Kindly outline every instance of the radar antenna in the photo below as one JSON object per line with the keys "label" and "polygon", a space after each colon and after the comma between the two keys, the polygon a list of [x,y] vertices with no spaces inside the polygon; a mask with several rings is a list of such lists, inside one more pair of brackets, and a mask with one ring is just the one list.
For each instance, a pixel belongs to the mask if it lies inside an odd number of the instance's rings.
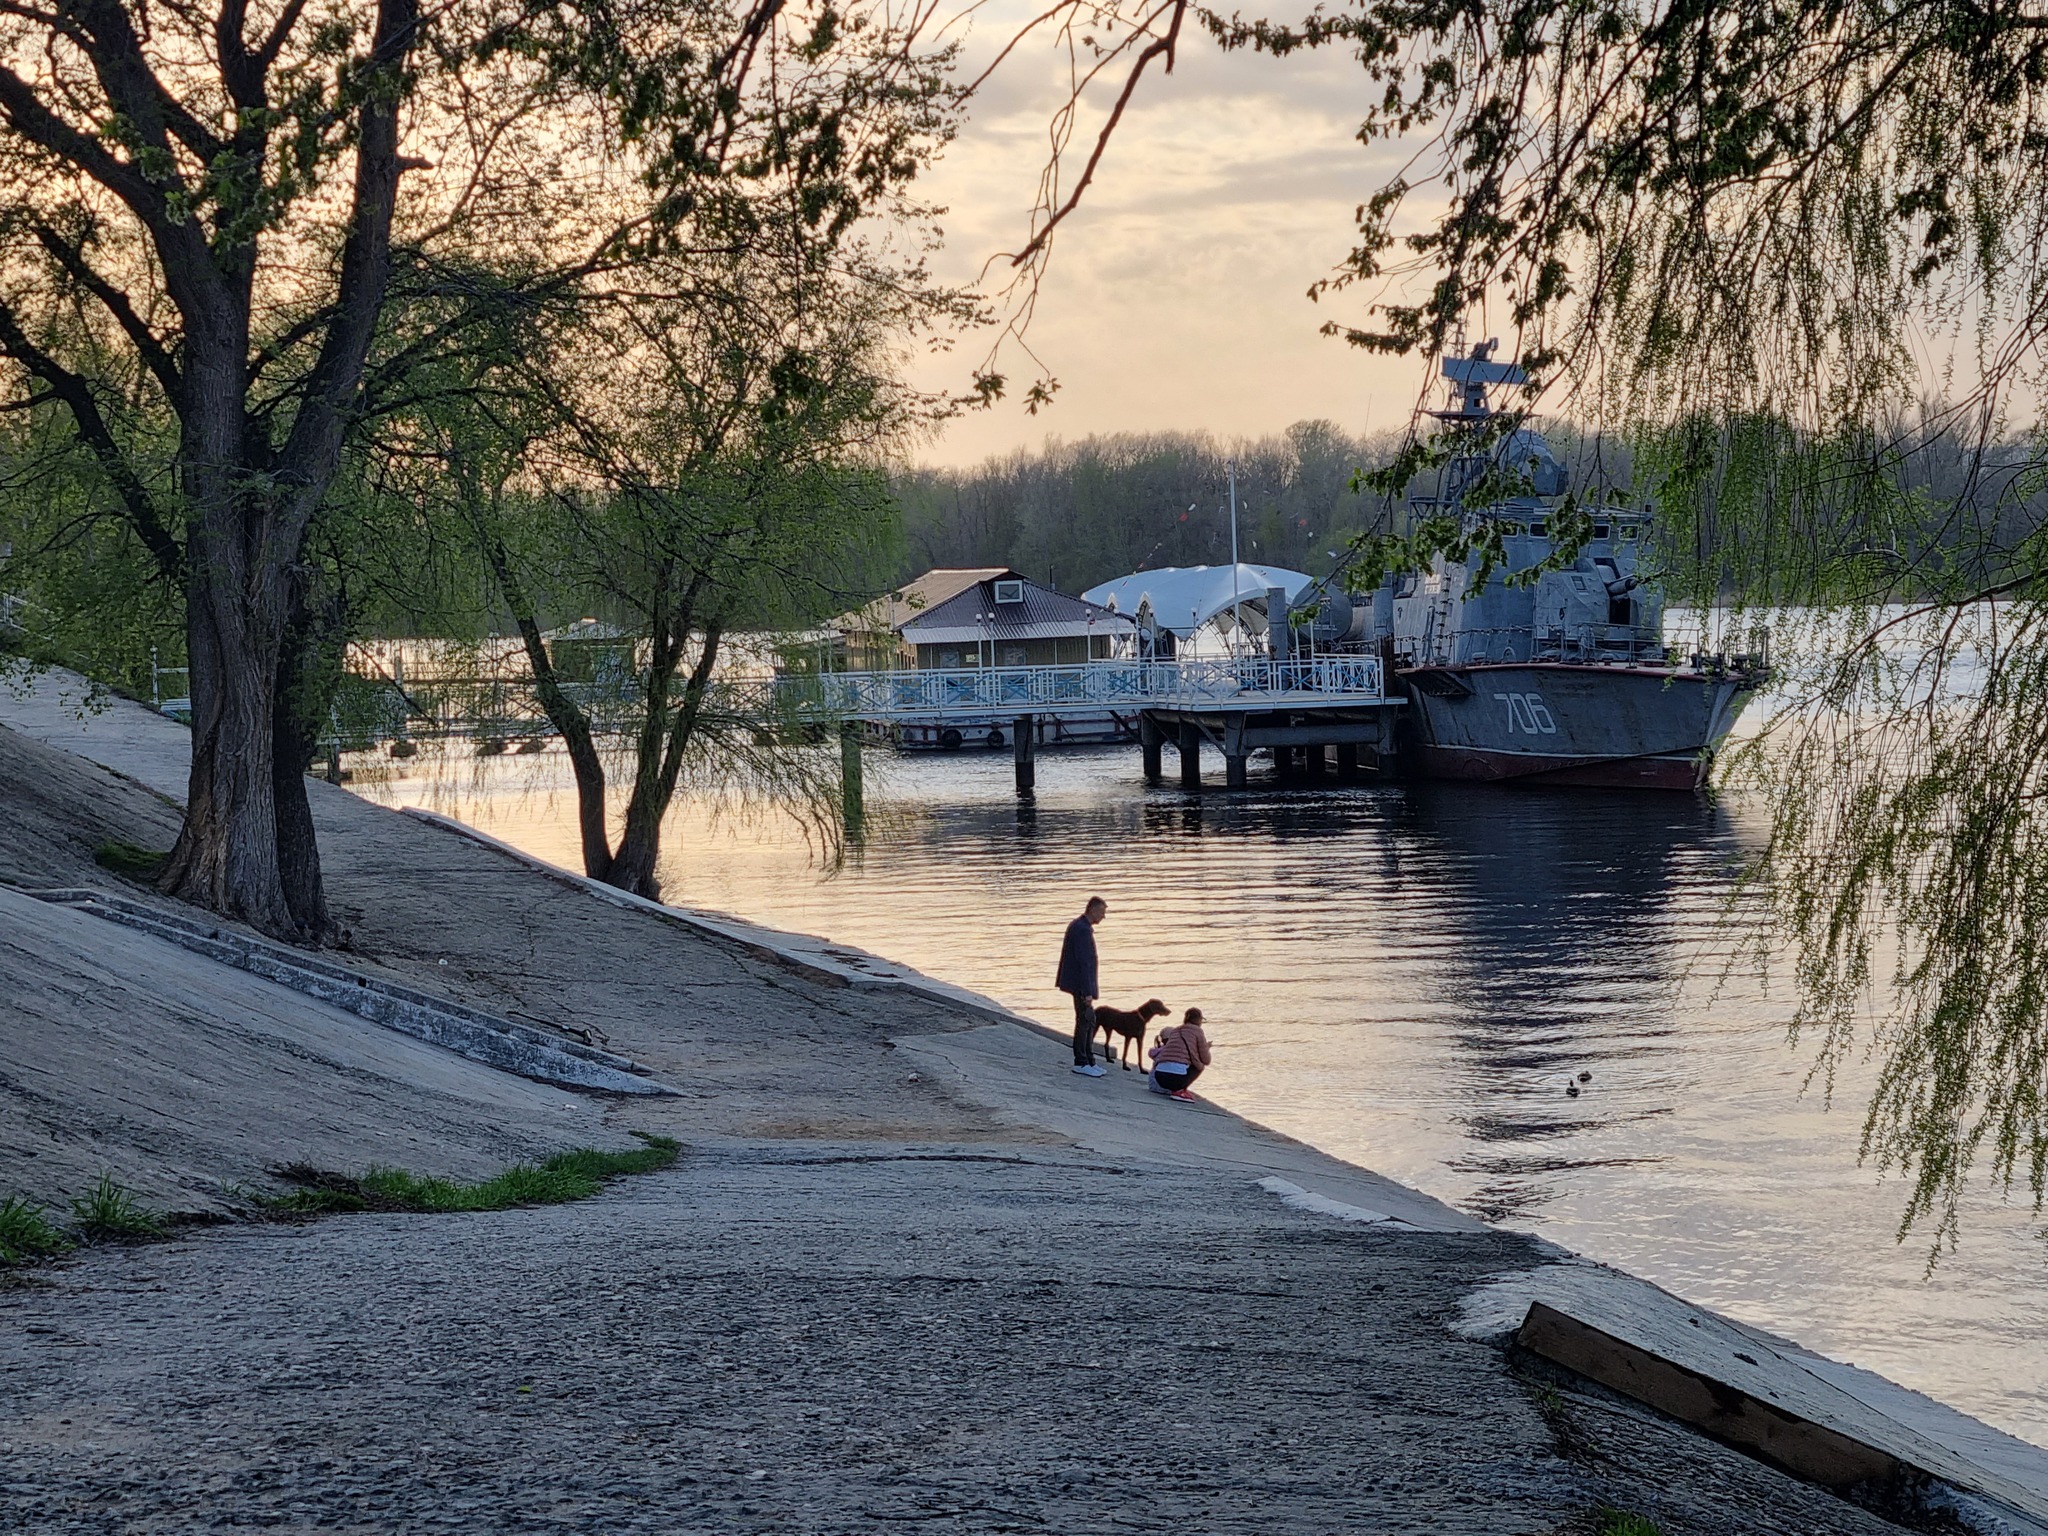
{"label": "radar antenna", "polygon": [[1518,364],[1493,360],[1499,339],[1492,338],[1473,344],[1468,354],[1463,353],[1463,334],[1461,326],[1455,350],[1442,359],[1441,374],[1450,383],[1450,399],[1447,409],[1427,412],[1438,420],[1461,423],[1481,423],[1493,413],[1486,391],[1496,385],[1516,385],[1526,383],[1527,374]]}

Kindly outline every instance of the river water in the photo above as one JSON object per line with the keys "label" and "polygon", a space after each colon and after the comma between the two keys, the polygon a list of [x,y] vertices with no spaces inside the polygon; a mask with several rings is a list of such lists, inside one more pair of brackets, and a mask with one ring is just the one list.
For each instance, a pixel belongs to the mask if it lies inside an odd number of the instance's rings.
{"label": "river water", "polygon": [[[1096,892],[1111,908],[1099,933],[1105,1001],[1202,1006],[1218,1053],[1202,1092],[1227,1107],[1492,1219],[1635,1272],[1691,1299],[1899,1381],[2048,1446],[2048,1246],[2023,1194],[2009,1205],[1987,1190],[1966,1212],[1961,1246],[1927,1275],[1925,1238],[1894,1239],[1904,1190],[1856,1161],[1868,1063],[1839,1080],[1832,1110],[1806,1081],[1812,1052],[1788,1045],[1789,974],[1729,962],[1735,934],[1763,917],[1734,884],[1756,818],[1691,796],[1441,785],[1252,789],[1197,798],[1143,786],[1135,748],[1042,754],[1034,803],[1018,805],[1007,753],[869,757],[876,825],[860,858],[835,872],[819,868],[799,828],[773,817],[732,820],[691,801],[676,815],[662,877],[668,899],[826,936],[880,953],[1063,1026],[1071,1014],[1051,983],[1062,925]],[[565,759],[553,751],[533,757],[411,763],[404,778],[358,786],[372,799],[443,809],[554,862],[578,865]],[[1048,1046],[1047,1071],[1065,1071],[1064,1052]]]}

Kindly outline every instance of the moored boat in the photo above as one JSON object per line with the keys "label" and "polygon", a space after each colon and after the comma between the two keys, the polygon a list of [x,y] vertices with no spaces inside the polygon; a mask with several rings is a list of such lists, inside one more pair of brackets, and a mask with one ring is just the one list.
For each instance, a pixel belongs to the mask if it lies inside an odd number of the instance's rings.
{"label": "moored boat", "polygon": [[[1448,408],[1430,413],[1471,445],[1446,457],[1432,493],[1409,498],[1415,517],[1455,517],[1465,532],[1497,532],[1500,557],[1489,563],[1477,548],[1460,561],[1437,555],[1428,570],[1391,573],[1375,590],[1351,594],[1328,583],[1308,631],[1317,649],[1381,654],[1408,703],[1398,755],[1405,770],[1431,777],[1666,789],[1698,788],[1743,708],[1770,675],[1763,637],[1739,654],[1674,651],[1664,636],[1664,596],[1644,568],[1655,520],[1647,507],[1602,506],[1592,509],[1590,533],[1566,561],[1559,559],[1552,521],[1567,490],[1565,468],[1541,433],[1522,427],[1501,434],[1487,430],[1490,388],[1524,382],[1519,365],[1495,361],[1490,340],[1441,364],[1452,391]],[[1513,494],[1488,494],[1484,487],[1506,485]]]}

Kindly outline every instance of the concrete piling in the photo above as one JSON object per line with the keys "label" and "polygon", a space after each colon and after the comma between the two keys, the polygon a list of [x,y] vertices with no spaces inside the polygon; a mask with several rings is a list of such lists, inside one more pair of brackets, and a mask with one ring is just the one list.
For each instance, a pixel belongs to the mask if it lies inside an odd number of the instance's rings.
{"label": "concrete piling", "polygon": [[1020,716],[1013,723],[1015,788],[1018,795],[1027,796],[1035,792],[1035,720],[1029,716]]}
{"label": "concrete piling", "polygon": [[1199,791],[1201,787],[1200,755],[1201,737],[1200,728],[1194,720],[1183,718],[1179,725],[1180,786],[1186,791]]}
{"label": "concrete piling", "polygon": [[842,771],[842,817],[845,832],[849,840],[859,842],[864,830],[864,802],[862,776],[862,724],[856,721],[846,721],[841,724],[840,738]]}
{"label": "concrete piling", "polygon": [[1151,785],[1158,785],[1163,779],[1162,751],[1163,743],[1163,734],[1157,722],[1149,712],[1141,712],[1139,718],[1139,736],[1145,781]]}

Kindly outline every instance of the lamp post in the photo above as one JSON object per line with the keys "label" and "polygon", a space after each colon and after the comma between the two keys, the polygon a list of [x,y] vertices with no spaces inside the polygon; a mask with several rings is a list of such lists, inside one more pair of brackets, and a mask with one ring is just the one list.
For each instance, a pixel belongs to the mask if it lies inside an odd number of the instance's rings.
{"label": "lamp post", "polygon": [[1238,648],[1242,640],[1241,583],[1241,568],[1239,564],[1237,501],[1235,477],[1235,460],[1228,461],[1233,593],[1233,629],[1232,646],[1234,660],[1239,658]]}

